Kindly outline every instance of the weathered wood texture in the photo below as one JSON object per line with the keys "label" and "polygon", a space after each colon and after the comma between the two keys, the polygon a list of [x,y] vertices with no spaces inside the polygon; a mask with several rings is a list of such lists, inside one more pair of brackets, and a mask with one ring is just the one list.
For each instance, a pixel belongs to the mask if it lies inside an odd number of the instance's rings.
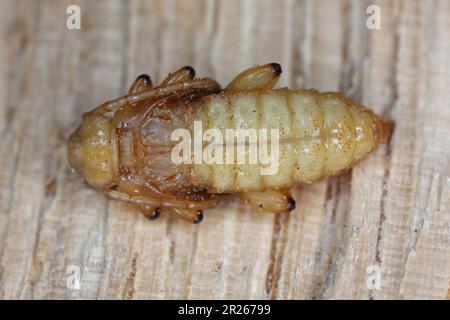
{"label": "weathered wood texture", "polygon": [[[112,298],[116,299],[203,298],[321,299],[346,298],[370,299],[397,298],[450,298],[450,1],[380,1],[382,29],[370,31],[366,26],[368,1],[78,1],[33,1],[1,0],[0,5],[1,47],[0,58],[0,298]],[[341,91],[394,121],[396,125],[392,140],[346,175],[294,188],[298,208],[292,213],[276,215],[255,212],[232,198],[206,214],[203,224],[193,225],[164,216],[154,222],[148,221],[130,205],[107,200],[86,186],[68,168],[65,149],[67,136],[79,123],[82,112],[124,93],[136,75],[148,71],[156,82],[173,69],[189,64],[196,68],[199,75],[212,76],[225,85],[238,72],[252,65],[278,61],[284,69],[281,85]],[[66,30],[66,6],[77,3],[81,8],[82,30]],[[79,290],[67,288],[67,267],[80,266],[81,286]],[[367,286],[367,267],[377,265],[381,271],[381,286],[379,290]]]}

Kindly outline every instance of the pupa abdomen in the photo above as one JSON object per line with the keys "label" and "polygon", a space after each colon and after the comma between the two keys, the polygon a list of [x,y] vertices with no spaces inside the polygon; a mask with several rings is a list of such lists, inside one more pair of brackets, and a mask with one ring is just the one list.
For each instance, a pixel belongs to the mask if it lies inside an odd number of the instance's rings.
{"label": "pupa abdomen", "polygon": [[[283,212],[295,209],[295,203],[287,189],[296,183],[307,183],[344,171],[373,151],[388,133],[388,124],[370,110],[346,98],[339,93],[320,93],[315,90],[272,89],[281,74],[281,66],[273,63],[251,68],[241,73],[223,90],[217,82],[209,78],[195,79],[195,72],[189,67],[182,68],[167,77],[159,86],[154,86],[147,75],[138,76],[127,95],[103,104],[94,110],[84,114],[82,124],[69,138],[68,155],[71,167],[83,176],[87,183],[108,197],[133,203],[149,218],[156,218],[162,210],[195,223],[202,220],[202,210],[215,206],[220,194],[233,193],[259,210],[274,212]],[[190,137],[187,150],[179,151],[180,143],[173,139],[179,129],[194,139],[193,151]],[[204,134],[198,143],[198,127]]]}
{"label": "pupa abdomen", "polygon": [[203,99],[198,118],[203,125],[203,132],[213,128],[221,130],[222,136],[226,138],[226,129],[245,129],[265,130],[279,129],[279,163],[275,174],[261,175],[263,163],[249,164],[249,156],[250,148],[247,141],[245,149],[246,164],[237,164],[237,147],[233,149],[234,163],[226,162],[227,156],[224,151],[222,164],[206,164],[196,165],[193,173],[196,181],[214,192],[238,192],[288,188],[296,183],[309,183],[327,176],[335,175],[351,167],[377,147],[383,136],[383,123],[373,112],[347,99],[339,93],[320,93],[315,90],[295,90],[281,89],[277,90],[267,90],[233,91],[212,95]]}

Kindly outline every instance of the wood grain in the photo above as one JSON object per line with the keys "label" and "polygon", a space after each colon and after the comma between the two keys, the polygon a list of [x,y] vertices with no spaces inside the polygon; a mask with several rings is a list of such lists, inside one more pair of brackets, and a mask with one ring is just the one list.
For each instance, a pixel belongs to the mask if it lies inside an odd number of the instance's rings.
{"label": "wood grain", "polygon": [[[166,298],[313,299],[450,299],[450,31],[450,1],[374,1],[381,9],[382,29],[370,31],[366,26],[368,1],[272,1],[268,0],[224,1],[102,1],[2,0],[0,4],[0,133],[0,299],[162,299]],[[107,200],[86,186],[68,168],[66,157],[66,138],[79,123],[82,112],[123,94],[136,75],[148,72],[156,83],[169,72],[183,65],[193,65],[199,75],[210,76],[225,84],[245,67],[269,62],[280,62],[284,71],[279,86],[302,87],[341,91],[396,122],[393,137],[373,155],[345,175],[293,188],[298,207],[293,213],[275,215],[255,212],[230,197],[218,207],[206,212],[204,222],[194,225],[165,216],[151,223],[129,205]],[[68,4],[79,4],[82,13],[81,30],[68,30],[65,25]],[[368,266],[379,266],[381,273],[381,289],[367,287]],[[80,289],[71,289],[67,284],[69,266],[79,266],[81,273]]]}

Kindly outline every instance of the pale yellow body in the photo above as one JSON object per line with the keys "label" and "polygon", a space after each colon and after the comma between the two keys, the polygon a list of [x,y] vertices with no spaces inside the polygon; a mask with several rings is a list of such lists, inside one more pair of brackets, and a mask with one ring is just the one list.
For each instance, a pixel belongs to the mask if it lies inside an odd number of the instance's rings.
{"label": "pale yellow body", "polygon": [[203,164],[194,166],[193,177],[199,184],[207,186],[208,190],[221,193],[226,192],[256,191],[274,189],[285,189],[296,183],[308,183],[330,175],[335,175],[350,167],[376,148],[382,135],[382,120],[371,111],[347,99],[339,93],[320,93],[314,90],[297,90],[280,89],[270,90],[227,91],[208,97],[202,103],[197,120],[201,120],[205,131],[211,128],[219,129],[225,138],[225,128],[279,129],[279,171],[273,175],[261,175],[261,164],[225,164]]}
{"label": "pale yellow body", "polygon": [[[163,210],[193,223],[201,222],[203,215],[202,210],[216,205],[218,196],[223,193],[235,193],[239,198],[261,211],[278,212],[295,210],[295,202],[287,189],[296,183],[309,183],[327,176],[339,174],[373,151],[389,133],[388,125],[371,111],[337,93],[320,93],[314,90],[303,90],[273,89],[282,71],[280,64],[272,63],[250,68],[241,73],[223,90],[216,81],[209,78],[195,79],[195,71],[188,65],[172,73],[158,86],[154,87],[148,75],[141,75],[135,81],[126,96],[105,103],[84,115],[82,125],[69,137],[68,156],[71,167],[82,175],[87,183],[111,198],[133,203],[149,218],[155,219]],[[194,153],[194,164],[171,161],[173,140],[170,133],[179,129],[196,139],[196,126],[199,122],[203,132],[214,131],[225,138],[217,142],[226,151],[222,157],[223,164],[215,162],[197,162]],[[253,129],[258,133],[265,128],[267,143],[261,142],[259,134],[257,144],[242,139],[238,131],[227,141],[227,129]],[[259,157],[262,143],[269,151],[271,160],[277,159],[276,170],[263,173],[269,164],[258,157],[254,164],[250,161],[251,145],[257,145]],[[211,144],[201,136],[199,146],[208,148]],[[272,129],[278,129],[278,136],[272,139]],[[278,151],[278,156],[272,156],[273,147]],[[200,158],[204,160],[204,152],[200,149]],[[234,153],[228,153],[229,142]]]}

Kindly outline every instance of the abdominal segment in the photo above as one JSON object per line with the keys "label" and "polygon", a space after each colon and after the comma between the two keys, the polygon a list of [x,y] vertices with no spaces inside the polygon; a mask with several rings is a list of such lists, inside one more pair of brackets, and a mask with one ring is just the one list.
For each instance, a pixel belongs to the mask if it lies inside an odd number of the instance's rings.
{"label": "abdominal segment", "polygon": [[[382,122],[374,113],[336,93],[319,93],[314,90],[281,90],[255,90],[236,92],[226,92],[205,97],[199,106],[199,111],[193,121],[201,124],[203,133],[213,129],[220,132],[221,141],[213,141],[217,145],[221,144],[223,152],[212,161],[206,161],[212,142],[207,139],[202,142],[203,151],[202,162],[193,164],[192,177],[195,184],[205,186],[209,192],[237,192],[287,188],[296,183],[308,183],[330,175],[335,175],[350,167],[369,153],[378,145],[382,136]],[[192,136],[195,137],[194,126],[191,125]],[[246,139],[238,138],[245,133]],[[254,138],[258,138],[251,142],[249,137]]]}

